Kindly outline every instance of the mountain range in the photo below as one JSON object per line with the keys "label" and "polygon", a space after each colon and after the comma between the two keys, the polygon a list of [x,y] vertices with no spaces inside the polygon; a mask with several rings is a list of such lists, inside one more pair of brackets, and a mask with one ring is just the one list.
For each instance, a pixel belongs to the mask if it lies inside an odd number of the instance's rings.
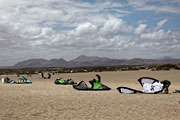
{"label": "mountain range", "polygon": [[124,65],[138,65],[155,64],[171,64],[180,63],[180,59],[175,59],[167,56],[163,58],[157,59],[143,59],[139,58],[129,59],[113,59],[104,57],[92,56],[88,56],[82,55],[72,60],[68,61],[64,60],[63,58],[59,59],[53,59],[49,60],[43,59],[31,59],[20,62],[19,62],[11,67],[14,68],[21,68],[38,67],[82,67],[99,66],[107,66]]}

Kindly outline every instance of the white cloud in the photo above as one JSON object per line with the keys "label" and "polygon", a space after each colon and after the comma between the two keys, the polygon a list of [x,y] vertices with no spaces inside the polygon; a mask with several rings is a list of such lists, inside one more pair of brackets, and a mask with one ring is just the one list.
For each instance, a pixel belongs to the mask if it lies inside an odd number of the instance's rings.
{"label": "white cloud", "polygon": [[127,32],[131,32],[133,31],[133,27],[128,25],[121,19],[114,18],[110,17],[104,24],[100,31],[101,31],[101,34],[106,37],[111,36],[119,35]]}
{"label": "white cloud", "polygon": [[161,20],[161,21],[157,23],[157,29],[159,29],[169,20],[165,19],[163,20]]}
{"label": "white cloud", "polygon": [[75,35],[82,36],[87,35],[91,35],[96,33],[97,29],[98,28],[94,25],[88,22],[86,23],[80,24],[79,27],[78,25],[76,29],[75,27],[74,34]]}
{"label": "white cloud", "polygon": [[144,11],[151,11],[163,13],[169,13],[180,14],[179,8],[180,2],[180,1],[176,0],[170,0],[172,1],[166,0],[128,0],[128,5],[133,7],[137,10]]}
{"label": "white cloud", "polygon": [[155,40],[160,40],[168,38],[168,33],[169,35],[170,31],[168,32],[164,32],[164,30],[160,29],[162,30],[151,32],[153,33],[145,33],[140,35],[140,36],[142,39]]}
{"label": "white cloud", "polygon": [[145,24],[138,24],[140,25],[136,28],[135,29],[135,34],[139,34],[143,33],[146,29],[147,25]]}

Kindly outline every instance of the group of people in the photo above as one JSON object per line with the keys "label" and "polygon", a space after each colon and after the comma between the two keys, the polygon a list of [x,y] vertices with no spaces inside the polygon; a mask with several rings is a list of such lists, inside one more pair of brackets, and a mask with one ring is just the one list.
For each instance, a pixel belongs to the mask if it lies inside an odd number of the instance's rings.
{"label": "group of people", "polygon": [[[162,81],[151,84],[144,84],[143,87],[143,92],[147,93],[151,93],[149,92],[155,91],[155,89],[161,89],[163,93],[168,94],[169,92],[169,87],[171,84],[172,83],[168,80],[162,80]],[[91,85],[91,87],[92,89],[96,89],[100,88],[103,84],[101,82],[101,76],[97,74],[96,77],[97,75],[97,79],[90,80],[89,82]],[[41,75],[43,79],[51,79],[51,75],[50,73],[46,74],[49,76],[45,77],[43,72],[42,71]],[[63,81],[67,82],[65,83],[71,84],[76,83],[75,81],[71,79],[68,79]]]}
{"label": "group of people", "polygon": [[[143,92],[148,93],[150,93],[157,90],[158,89],[163,91],[161,92],[168,94],[169,92],[169,87],[171,84],[172,83],[168,80],[162,80],[164,81],[160,81],[159,83],[157,82],[153,84],[144,84],[143,87]],[[97,89],[103,85],[101,82],[101,76],[97,74],[96,77],[97,75],[97,79],[90,80],[89,83],[91,84],[91,88],[93,89]],[[72,79],[69,79],[65,80],[64,79],[63,84],[64,82],[65,81],[66,84],[70,84],[75,83]],[[48,77],[46,78],[44,75],[44,73],[41,73],[43,79],[50,79],[51,78],[51,74],[49,73],[48,72]],[[62,79],[60,79],[60,82],[62,82]]]}

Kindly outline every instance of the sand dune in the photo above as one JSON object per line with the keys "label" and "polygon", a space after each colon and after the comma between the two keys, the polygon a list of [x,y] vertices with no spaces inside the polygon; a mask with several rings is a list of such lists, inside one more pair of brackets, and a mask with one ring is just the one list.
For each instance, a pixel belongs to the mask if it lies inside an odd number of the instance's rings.
{"label": "sand dune", "polygon": [[[180,89],[180,71],[173,70],[169,71],[149,71],[145,70],[143,71],[131,71],[109,72],[103,72],[97,73],[93,72],[89,73],[75,73],[55,75],[49,80],[47,79],[41,79],[41,75],[35,75],[27,78],[32,79],[33,83],[24,85],[20,84],[4,84],[0,83],[0,120],[67,120],[132,120],[180,120],[180,94],[176,93],[171,93],[176,89]],[[142,89],[140,85],[137,81],[138,78],[145,77],[153,77],[160,80],[167,79],[173,83],[170,87],[170,94],[120,94],[116,89],[117,87],[122,86],[127,86],[132,88],[141,90]],[[78,82],[83,80],[90,85],[88,81],[95,78],[95,74],[100,74],[102,78],[102,82],[113,89],[109,91],[78,91],[69,86],[55,85],[54,82],[55,78],[64,77],[65,79],[72,78]],[[17,80],[17,77],[14,75],[7,75],[12,79]]]}

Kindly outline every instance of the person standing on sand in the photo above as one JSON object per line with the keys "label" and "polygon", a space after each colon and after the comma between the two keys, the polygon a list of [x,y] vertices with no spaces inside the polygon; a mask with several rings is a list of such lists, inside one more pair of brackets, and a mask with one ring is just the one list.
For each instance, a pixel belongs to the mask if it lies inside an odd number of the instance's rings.
{"label": "person standing on sand", "polygon": [[160,82],[162,83],[160,84],[163,84],[163,90],[165,94],[168,94],[169,93],[169,89],[168,89],[171,84],[172,83],[168,80],[164,80]]}
{"label": "person standing on sand", "polygon": [[49,72],[48,74],[48,79],[52,78],[51,77],[51,74]]}
{"label": "person standing on sand", "polygon": [[17,74],[17,77],[20,77],[20,74]]}
{"label": "person standing on sand", "polygon": [[44,73],[42,71],[41,75],[43,79],[44,77]]}

